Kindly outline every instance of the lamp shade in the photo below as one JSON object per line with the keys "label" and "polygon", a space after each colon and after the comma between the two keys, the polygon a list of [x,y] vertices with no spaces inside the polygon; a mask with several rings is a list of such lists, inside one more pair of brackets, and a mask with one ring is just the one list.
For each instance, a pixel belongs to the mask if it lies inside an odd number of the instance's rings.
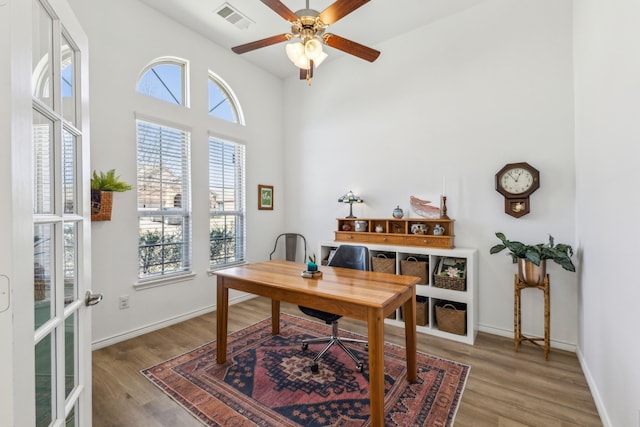
{"label": "lamp shade", "polygon": [[297,65],[299,58],[305,54],[305,50],[304,45],[300,42],[294,42],[286,45],[286,52],[288,57],[293,63]]}
{"label": "lamp shade", "polygon": [[321,53],[317,58],[312,61],[314,61],[314,65],[316,68],[320,66],[320,65],[328,56],[328,54],[324,52],[321,52]]}
{"label": "lamp shade", "polygon": [[315,39],[308,40],[304,45],[304,52],[307,57],[315,62],[318,57],[323,53],[323,50],[321,42],[314,38]]}

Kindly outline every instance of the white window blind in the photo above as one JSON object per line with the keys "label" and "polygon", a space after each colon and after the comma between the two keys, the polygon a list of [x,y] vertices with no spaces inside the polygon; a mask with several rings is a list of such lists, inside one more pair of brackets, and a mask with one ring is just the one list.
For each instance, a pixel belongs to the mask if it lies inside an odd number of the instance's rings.
{"label": "white window blind", "polygon": [[191,230],[190,175],[190,133],[182,130],[139,120],[137,120],[137,182],[139,233],[139,279],[151,279],[169,274],[176,274],[189,272],[191,268]]}
{"label": "white window blind", "polygon": [[245,147],[240,144],[209,138],[209,180],[210,202],[210,267],[218,267],[245,261],[245,166]]}

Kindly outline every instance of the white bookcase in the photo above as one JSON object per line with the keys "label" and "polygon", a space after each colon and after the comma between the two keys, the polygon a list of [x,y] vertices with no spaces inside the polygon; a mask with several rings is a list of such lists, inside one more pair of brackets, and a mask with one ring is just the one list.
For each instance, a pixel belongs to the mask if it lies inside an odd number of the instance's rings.
{"label": "white bookcase", "polygon": [[[337,242],[333,241],[320,243],[320,259],[324,265],[332,250],[344,244],[366,246],[369,250],[371,257],[376,257],[379,253],[383,253],[390,257],[394,257],[396,264],[396,274],[400,274],[401,262],[412,256],[424,260],[428,260],[428,283],[421,283],[416,286],[416,295],[426,297],[428,310],[426,326],[417,325],[417,332],[430,334],[473,345],[477,334],[478,326],[478,272],[477,249],[467,248],[442,249],[438,248],[401,246],[361,243]],[[446,289],[434,286],[434,271],[443,257],[466,259],[466,290],[461,290]],[[437,304],[442,304],[446,302],[452,302],[466,310],[466,332],[462,335],[440,330],[437,325],[435,308]],[[386,318],[385,322],[393,325],[404,326],[401,310],[397,310],[395,318]]]}

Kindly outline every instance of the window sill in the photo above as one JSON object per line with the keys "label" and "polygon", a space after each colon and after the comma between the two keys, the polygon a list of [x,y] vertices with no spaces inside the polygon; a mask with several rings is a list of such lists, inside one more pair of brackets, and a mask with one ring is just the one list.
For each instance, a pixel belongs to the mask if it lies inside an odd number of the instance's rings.
{"label": "window sill", "polygon": [[195,273],[187,273],[189,274],[184,274],[143,281],[138,282],[133,284],[134,290],[143,290],[172,284],[182,282],[189,281],[193,280],[196,275]]}
{"label": "window sill", "polygon": [[241,262],[235,263],[213,268],[210,268],[208,272],[207,271],[208,276],[213,276],[215,275],[217,271],[224,270],[230,268],[239,266],[247,264],[247,263],[248,262],[245,261]]}

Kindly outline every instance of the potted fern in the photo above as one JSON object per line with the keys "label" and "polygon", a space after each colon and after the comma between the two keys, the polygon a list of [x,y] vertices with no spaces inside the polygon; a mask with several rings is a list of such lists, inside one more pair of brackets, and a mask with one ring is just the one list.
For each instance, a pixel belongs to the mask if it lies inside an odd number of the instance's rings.
{"label": "potted fern", "polygon": [[124,192],[132,189],[133,187],[120,179],[115,173],[115,169],[110,169],[106,173],[94,171],[91,180],[91,217],[92,221],[109,221],[111,218],[112,203],[113,197],[113,192]]}
{"label": "potted fern", "polygon": [[566,244],[555,244],[554,239],[550,234],[548,243],[540,243],[532,245],[528,245],[521,242],[508,240],[503,233],[497,231],[496,236],[501,242],[490,249],[490,254],[495,254],[507,249],[512,259],[513,263],[518,263],[518,273],[521,280],[531,285],[535,285],[542,282],[546,274],[546,260],[552,260],[566,270],[575,272],[575,267],[571,259],[573,255],[573,250],[571,246]]}

